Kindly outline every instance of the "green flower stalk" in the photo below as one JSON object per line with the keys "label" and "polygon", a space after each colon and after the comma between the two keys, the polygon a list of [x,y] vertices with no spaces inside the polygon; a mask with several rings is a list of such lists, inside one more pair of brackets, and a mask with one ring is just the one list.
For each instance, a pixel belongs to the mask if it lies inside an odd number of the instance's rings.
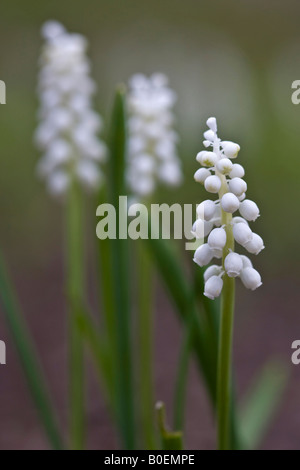
{"label": "green flower stalk", "polygon": [[[259,209],[253,201],[246,199],[247,184],[243,179],[245,172],[241,165],[233,163],[239,152],[240,148],[238,144],[228,141],[222,141],[218,138],[216,119],[212,117],[207,120],[208,129],[204,134],[204,147],[213,149],[199,152],[196,159],[202,166],[194,175],[196,181],[204,185],[205,189],[212,194],[218,194],[218,199],[214,201],[208,200],[202,202],[197,208],[197,219],[193,227],[192,233],[198,238],[203,240],[207,236],[207,243],[201,244],[194,254],[194,261],[202,267],[210,263],[213,258],[222,259],[222,265],[211,265],[205,272],[204,277],[205,284],[204,295],[213,300],[222,293],[220,332],[218,357],[217,390],[218,447],[221,450],[230,449],[230,404],[232,376],[232,344],[234,317],[235,289],[235,278],[239,277],[246,288],[253,290],[262,284],[260,274],[253,267],[251,262],[247,256],[235,253],[235,242],[241,245],[249,252],[257,255],[264,247],[262,238],[250,229],[248,222],[256,220],[259,215]],[[232,217],[238,209],[241,216]]]}

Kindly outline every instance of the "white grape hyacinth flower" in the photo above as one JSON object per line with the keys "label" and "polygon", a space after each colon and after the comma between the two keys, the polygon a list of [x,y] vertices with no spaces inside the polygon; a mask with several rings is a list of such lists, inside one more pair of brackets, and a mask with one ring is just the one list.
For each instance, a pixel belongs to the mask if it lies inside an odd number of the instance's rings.
{"label": "white grape hyacinth flower", "polygon": [[[197,219],[193,227],[192,234],[199,239],[207,238],[207,242],[199,246],[195,253],[194,260],[201,267],[210,263],[213,259],[222,257],[222,266],[214,265],[207,268],[204,274],[204,295],[211,299],[218,297],[221,293],[223,285],[222,279],[224,275],[230,277],[239,277],[246,288],[254,290],[262,284],[260,274],[254,268],[248,256],[238,254],[232,250],[227,242],[231,238],[231,246],[235,242],[239,244],[249,253],[257,255],[264,247],[264,242],[258,234],[252,232],[248,222],[257,220],[259,213],[259,209],[256,203],[246,198],[247,185],[243,178],[246,173],[242,165],[233,162],[238,155],[240,148],[238,144],[228,141],[222,141],[217,134],[217,120],[212,117],[207,120],[208,129],[204,134],[204,145],[206,149],[198,153],[196,159],[202,166],[194,175],[195,181],[203,185],[209,193],[218,194],[218,198],[214,200],[207,199],[197,206]],[[234,217],[233,214],[239,210],[240,215]]]}
{"label": "white grape hyacinth flower", "polygon": [[174,117],[173,108],[176,101],[176,93],[168,86],[168,79],[164,74],[156,73],[148,77],[142,74],[136,74],[129,80],[128,109],[129,113],[128,130],[129,135],[128,144],[128,163],[126,176],[129,189],[136,198],[147,198],[152,194],[158,181],[170,186],[178,186],[182,180],[181,163],[178,156],[177,149],[178,134],[174,130]]}
{"label": "white grape hyacinth flower", "polygon": [[67,192],[73,178],[77,181],[86,189],[98,189],[101,182],[101,175],[100,164],[106,159],[106,145],[99,139],[98,134],[102,126],[102,119],[92,108],[92,97],[95,91],[95,83],[90,77],[90,63],[86,54],[87,42],[85,38],[78,34],[68,33],[62,25],[55,21],[47,21],[42,28],[42,35],[45,41],[40,59],[40,68],[38,86],[40,105],[38,116],[40,122],[35,134],[35,143],[43,155],[38,165],[38,173],[46,182],[49,192],[55,196],[62,196]]}

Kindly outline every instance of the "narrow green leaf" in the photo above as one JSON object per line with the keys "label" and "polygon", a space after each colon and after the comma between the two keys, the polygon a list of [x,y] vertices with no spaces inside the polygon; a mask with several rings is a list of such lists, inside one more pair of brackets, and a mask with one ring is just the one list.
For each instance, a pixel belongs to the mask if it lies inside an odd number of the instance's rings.
{"label": "narrow green leaf", "polygon": [[69,421],[70,445],[72,450],[83,450],[85,442],[85,380],[84,351],[83,344],[80,333],[77,326],[76,317],[79,306],[83,303],[85,295],[85,271],[84,234],[83,228],[84,226],[83,196],[82,191],[76,180],[73,180],[69,190],[68,195],[65,213],[65,279],[68,310],[68,333],[69,385]]}
{"label": "narrow green leaf", "polygon": [[[101,324],[101,340],[103,344],[104,353],[109,363],[110,361],[110,369],[113,370],[113,366],[116,362],[116,318],[115,313],[116,307],[115,292],[113,274],[112,252],[110,238],[104,239],[97,239],[97,266],[99,307],[101,305],[101,316],[104,320]],[[107,187],[103,188],[98,197],[98,204],[107,203]]]}
{"label": "narrow green leaf", "polygon": [[139,405],[139,417],[141,425],[143,444],[147,450],[152,450],[157,449],[156,435],[155,430],[155,422],[153,412],[153,407],[155,403],[154,394],[153,348],[153,335],[154,323],[153,308],[154,304],[153,297],[153,268],[149,253],[144,244],[139,240],[136,241],[137,257],[137,304],[138,306],[136,324],[138,358],[136,360],[139,384],[139,395],[137,398]]}
{"label": "narrow green leaf", "polygon": [[272,360],[266,364],[255,379],[242,403],[240,410],[240,430],[243,441],[248,449],[256,449],[261,442],[268,428],[278,409],[279,404],[287,384],[288,376],[288,371],[284,364],[280,362]]}
{"label": "narrow green leaf", "polygon": [[167,428],[166,421],[166,416],[165,405],[161,402],[156,403],[157,419],[160,436],[161,442],[161,446],[162,450],[183,450],[183,435],[181,431],[171,431]]}
{"label": "narrow green leaf", "polygon": [[123,444],[126,449],[134,449],[136,444],[135,433],[135,415],[134,410],[132,352],[130,302],[129,293],[130,265],[127,235],[123,238],[119,236],[120,218],[127,219],[127,207],[126,203],[119,205],[119,196],[126,196],[126,190],[125,185],[126,143],[127,138],[126,131],[125,100],[124,88],[120,87],[116,93],[112,117],[109,153],[109,159],[110,179],[109,183],[110,193],[110,201],[120,214],[117,220],[117,240],[109,240],[112,252],[112,268],[114,283],[114,290],[116,305],[115,313],[116,335],[116,362],[115,366],[116,404],[119,430],[123,440]]}
{"label": "narrow green leaf", "polygon": [[86,342],[89,348],[98,371],[100,380],[104,382],[106,390],[106,395],[110,408],[114,409],[114,395],[115,389],[113,381],[113,372],[111,366],[111,362],[108,356],[108,349],[104,343],[103,345],[103,340],[98,329],[98,327],[94,322],[88,312],[82,309],[80,313],[77,311],[77,323],[79,331]]}
{"label": "narrow green leaf", "polygon": [[38,357],[26,326],[11,284],[7,275],[3,259],[0,254],[0,299],[3,306],[3,312],[20,359],[21,365],[39,415],[50,443],[53,449],[60,450],[64,447],[63,442],[56,419],[56,414],[48,394],[47,386],[39,364]]}

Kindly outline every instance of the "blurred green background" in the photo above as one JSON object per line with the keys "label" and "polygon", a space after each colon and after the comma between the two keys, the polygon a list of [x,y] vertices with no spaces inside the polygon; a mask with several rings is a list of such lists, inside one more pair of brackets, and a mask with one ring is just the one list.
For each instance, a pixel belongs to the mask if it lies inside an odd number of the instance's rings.
{"label": "blurred green background", "polygon": [[[90,42],[89,52],[93,66],[93,75],[98,85],[96,108],[108,120],[115,84],[126,81],[133,73],[163,71],[169,76],[171,85],[178,94],[177,108],[180,149],[185,171],[185,183],[179,191],[165,190],[157,197],[165,201],[199,203],[206,195],[192,179],[197,166],[195,154],[202,149],[202,135],[207,117],[214,115],[218,118],[220,138],[238,142],[241,146],[239,162],[245,166],[249,198],[255,200],[261,209],[261,216],[253,228],[264,237],[266,249],[254,262],[261,271],[266,288],[260,295],[269,295],[275,290],[282,299],[289,297],[289,304],[296,321],[295,306],[297,302],[300,253],[299,247],[300,145],[300,107],[291,103],[291,83],[300,77],[300,4],[295,0],[238,0],[184,0],[91,0],[79,1],[53,0],[49,2],[34,0],[2,0],[0,10],[0,78],[7,84],[7,105],[0,105],[0,212],[1,216],[0,233],[1,246],[13,271],[29,277],[33,276],[61,253],[61,208],[47,196],[42,183],[37,180],[35,168],[39,156],[33,145],[33,134],[36,124],[37,98],[36,93],[37,65],[41,44],[40,27],[47,19],[56,19],[64,24],[68,30],[84,34]],[[287,353],[291,344],[287,341]],[[96,228],[96,219],[91,221]],[[291,292],[296,294],[291,300]]]}

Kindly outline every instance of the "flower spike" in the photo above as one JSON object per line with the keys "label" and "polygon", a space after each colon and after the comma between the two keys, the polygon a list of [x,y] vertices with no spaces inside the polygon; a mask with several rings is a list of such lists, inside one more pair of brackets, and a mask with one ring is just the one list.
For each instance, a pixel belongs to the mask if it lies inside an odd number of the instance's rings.
{"label": "flower spike", "polygon": [[[210,200],[203,201],[197,208],[197,220],[194,224],[192,233],[198,238],[207,236],[207,242],[199,247],[195,252],[194,261],[201,267],[207,265],[214,258],[223,258],[223,266],[211,265],[204,273],[205,288],[203,293],[212,300],[220,295],[223,287],[223,281],[221,277],[225,274],[229,277],[239,277],[246,288],[253,290],[262,284],[260,275],[253,267],[251,262],[247,256],[241,255],[226,247],[229,227],[235,241],[252,254],[258,254],[264,247],[264,242],[260,236],[252,232],[248,222],[256,220],[259,215],[259,209],[256,203],[246,198],[247,184],[243,178],[245,174],[244,168],[240,164],[231,162],[238,156],[241,147],[237,144],[229,141],[221,141],[217,134],[217,120],[213,116],[207,120],[208,129],[204,134],[204,143],[205,150],[198,153],[196,159],[202,166],[194,175],[195,181],[201,183],[209,193],[218,194],[219,199],[214,201]],[[231,217],[239,209],[240,216]]]}

